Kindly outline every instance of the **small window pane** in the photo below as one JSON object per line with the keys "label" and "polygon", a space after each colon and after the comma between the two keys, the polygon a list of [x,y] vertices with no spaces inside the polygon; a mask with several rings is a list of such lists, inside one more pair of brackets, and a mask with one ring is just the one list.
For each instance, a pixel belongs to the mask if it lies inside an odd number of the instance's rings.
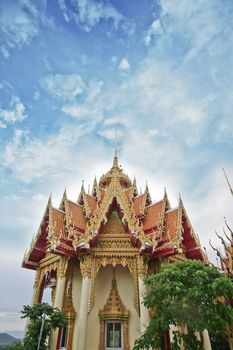
{"label": "small window pane", "polygon": [[61,329],[61,341],[60,346],[61,348],[65,348],[66,344],[66,341],[67,331],[66,327],[65,327]]}
{"label": "small window pane", "polygon": [[114,348],[114,338],[113,331],[114,333],[113,327],[113,323],[107,323],[107,340],[106,342],[107,348]]}
{"label": "small window pane", "polygon": [[121,348],[121,323],[115,323],[114,326],[115,324],[114,340],[114,347],[117,348]]}

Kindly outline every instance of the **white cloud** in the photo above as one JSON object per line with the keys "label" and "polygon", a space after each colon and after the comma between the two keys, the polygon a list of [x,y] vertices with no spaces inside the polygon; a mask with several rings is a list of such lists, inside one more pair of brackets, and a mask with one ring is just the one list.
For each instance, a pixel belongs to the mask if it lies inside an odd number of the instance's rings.
{"label": "white cloud", "polygon": [[[191,220],[195,229],[199,234],[202,245],[206,247],[213,263],[216,263],[215,259],[215,255],[209,244],[210,239],[215,247],[221,246],[221,244],[215,233],[216,230],[221,236],[225,225],[224,220],[225,216],[230,226],[233,227],[232,212],[233,205],[232,202],[232,197],[226,183],[220,164],[218,164],[214,169],[209,172],[204,174],[203,178],[198,182],[198,186],[194,186],[194,193],[185,193],[186,200],[185,200]],[[228,165],[229,174],[233,175],[233,168]],[[231,176],[232,180],[233,176]]]}
{"label": "white cloud", "polygon": [[67,22],[74,21],[81,26],[84,30],[88,32],[92,30],[92,28],[102,21],[112,21],[115,29],[121,28],[130,35],[135,31],[135,25],[123,16],[113,5],[108,2],[104,2],[102,1],[96,2],[92,0],[71,0],[73,10],[67,7],[66,0],[59,0],[59,5],[64,17]]}
{"label": "white cloud", "polygon": [[26,119],[27,117],[27,115],[25,113],[25,108],[24,104],[20,101],[19,97],[13,96],[12,97],[10,103],[10,109],[8,109],[0,108],[0,128],[5,128],[10,124],[14,124],[18,122],[20,122]]}
{"label": "white cloud", "polygon": [[130,65],[128,60],[127,58],[123,58],[120,63],[118,67],[120,70],[124,71],[128,71],[130,69]]}
{"label": "white cloud", "polygon": [[92,80],[86,85],[85,92],[85,98],[82,103],[75,102],[71,102],[64,105],[63,104],[62,111],[66,114],[75,118],[90,120],[94,121],[101,120],[103,113],[103,106],[98,100],[103,87],[103,81],[96,81]]}
{"label": "white cloud", "polygon": [[[112,129],[108,128],[104,128],[98,132],[98,136],[99,135],[107,139],[108,140],[113,141],[113,143],[115,143],[116,137],[116,129],[110,128]],[[118,144],[120,141],[122,136],[122,132],[121,129],[117,129],[117,134]]]}
{"label": "white cloud", "polygon": [[60,98],[64,100],[72,100],[77,96],[82,93],[85,87],[85,85],[80,75],[76,74],[49,74],[40,79],[40,83],[41,87],[49,93],[52,97],[56,98]]}
{"label": "white cloud", "polygon": [[[179,40],[178,37],[183,39],[183,44],[185,44],[186,54],[185,60],[189,60],[195,57],[201,50],[206,50],[211,43],[212,40],[216,40],[216,35],[223,34],[229,35],[228,29],[225,25],[225,23],[229,23],[230,18],[229,15],[229,10],[227,9],[227,5],[214,0],[210,3],[203,0],[198,0],[188,5],[186,0],[175,1],[171,0],[163,0],[160,2],[161,8],[161,14],[160,19],[163,25],[164,32],[170,37],[170,40]],[[214,50],[220,50],[216,46]]]}
{"label": "white cloud", "polygon": [[88,101],[93,101],[100,93],[103,87],[103,81],[97,81],[91,80],[88,85],[87,88],[87,97]]}
{"label": "white cloud", "polygon": [[157,20],[154,20],[148,29],[144,37],[144,42],[146,46],[150,45],[151,41],[159,35],[163,33],[162,26],[161,28],[161,23],[159,19],[155,19]]}
{"label": "white cloud", "polygon": [[17,48],[21,49],[25,45],[30,45],[33,40],[39,35],[41,26],[46,26],[50,28],[54,28],[54,23],[52,17],[48,17],[46,13],[47,5],[47,1],[36,2],[32,0],[19,0],[15,1],[1,0],[0,3],[0,51],[5,59],[9,58],[12,49]]}
{"label": "white cloud", "polygon": [[65,0],[58,0],[59,5],[64,17],[65,21],[67,22],[71,21],[70,20],[68,13],[69,12],[65,2]]}
{"label": "white cloud", "polygon": [[9,49],[16,47],[21,48],[24,44],[28,45],[34,37],[38,35],[39,27],[38,11],[35,5],[30,1],[19,0],[19,1],[8,2],[2,1],[0,3],[0,18],[1,46],[1,51],[5,58],[9,58]]}
{"label": "white cloud", "polygon": [[91,121],[82,125],[72,124],[62,127],[57,134],[51,135],[44,139],[45,140],[30,137],[29,133],[25,131],[17,129],[15,132],[14,136],[6,145],[6,146],[0,155],[1,162],[4,162],[4,167],[12,171],[15,177],[21,181],[27,183],[31,183],[32,180],[43,181],[48,177],[52,179],[56,179],[70,174],[77,165],[74,159],[77,159],[77,152],[75,149],[76,144],[88,133],[95,127],[95,121]]}
{"label": "white cloud", "polygon": [[4,58],[7,59],[10,57],[10,54],[6,47],[2,46],[1,48],[0,46],[0,50]]}
{"label": "white cloud", "polygon": [[70,105],[66,105],[62,107],[62,111],[67,114],[73,117],[78,118],[83,118],[89,115],[90,111],[87,107],[77,104],[74,104]]}
{"label": "white cloud", "polygon": [[48,197],[43,194],[39,193],[34,195],[33,195],[32,199],[38,202],[44,202],[48,200]]}
{"label": "white cloud", "polygon": [[[30,303],[32,292],[33,281],[35,277],[35,272],[24,269],[21,268],[22,254],[18,248],[16,242],[15,242],[9,247],[7,252],[6,249],[1,249],[0,260],[1,289],[0,302],[1,307],[0,314],[0,326],[1,332],[14,331],[22,331],[24,328],[25,320],[20,319],[20,311],[22,310],[22,306]],[[20,286],[17,291],[16,290],[16,286]],[[7,274],[6,271],[6,266],[7,268]]]}
{"label": "white cloud", "polygon": [[40,96],[40,91],[36,90],[38,91],[35,91],[34,96],[35,97],[33,97],[35,101],[39,100]]}
{"label": "white cloud", "polygon": [[117,62],[117,57],[116,56],[112,56],[111,61],[113,63]]}

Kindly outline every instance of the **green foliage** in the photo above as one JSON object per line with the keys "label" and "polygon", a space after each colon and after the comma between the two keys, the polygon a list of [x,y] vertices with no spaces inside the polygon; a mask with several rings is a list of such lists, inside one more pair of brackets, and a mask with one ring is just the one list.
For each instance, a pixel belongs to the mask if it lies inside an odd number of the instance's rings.
{"label": "green foliage", "polygon": [[23,344],[19,341],[18,341],[16,342],[15,342],[12,344],[5,347],[3,348],[6,350],[24,350]]}
{"label": "green foliage", "polygon": [[181,327],[187,327],[188,333],[184,334],[179,331],[173,332],[174,336],[172,346],[172,350],[181,350],[181,340],[187,350],[203,350],[203,341],[197,339],[196,332],[203,332],[206,328],[213,335],[217,336],[228,333],[233,322],[233,309],[229,304],[223,301],[233,299],[233,285],[232,281],[220,273],[217,268],[204,265],[201,261],[191,260],[187,260],[183,262],[176,262],[169,265],[162,266],[160,273],[152,275],[144,280],[147,290],[144,299],[144,305],[149,308],[155,311],[154,316],[151,318],[150,323],[145,332],[135,343],[134,350],[156,348],[161,347],[161,336],[169,329],[170,325]]}
{"label": "green foliage", "polygon": [[43,303],[39,304],[36,304],[32,307],[28,305],[23,308],[22,314],[23,314],[22,318],[29,318],[30,320],[26,334],[21,343],[15,345],[15,347],[9,349],[22,350],[37,350],[38,344],[42,323],[43,321],[43,330],[41,338],[40,346],[40,350],[46,350],[46,340],[50,334],[52,329],[56,329],[58,327],[64,327],[66,324],[66,319],[63,313],[57,308],[53,308],[48,304]]}

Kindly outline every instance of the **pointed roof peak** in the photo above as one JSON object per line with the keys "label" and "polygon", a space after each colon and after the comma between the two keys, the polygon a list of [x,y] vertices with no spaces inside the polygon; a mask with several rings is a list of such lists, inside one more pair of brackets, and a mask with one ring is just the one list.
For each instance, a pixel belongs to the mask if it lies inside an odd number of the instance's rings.
{"label": "pointed roof peak", "polygon": [[179,207],[182,207],[183,206],[183,202],[180,192],[179,194]]}
{"label": "pointed roof peak", "polygon": [[52,194],[51,192],[47,203],[47,207],[52,207]]}
{"label": "pointed roof peak", "polygon": [[165,186],[164,189],[164,193],[163,200],[170,206],[167,193],[166,188]]}
{"label": "pointed roof peak", "polygon": [[84,180],[82,180],[81,191],[81,193],[85,193],[84,182]]}
{"label": "pointed roof peak", "polygon": [[65,187],[63,195],[63,199],[67,199],[67,194],[66,187]]}

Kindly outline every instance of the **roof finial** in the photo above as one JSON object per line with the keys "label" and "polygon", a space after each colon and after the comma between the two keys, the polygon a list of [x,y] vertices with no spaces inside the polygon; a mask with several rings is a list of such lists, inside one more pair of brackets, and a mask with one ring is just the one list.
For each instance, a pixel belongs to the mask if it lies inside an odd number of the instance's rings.
{"label": "roof finial", "polygon": [[115,151],[113,163],[113,167],[118,167],[118,138],[117,129],[115,129]]}
{"label": "roof finial", "polygon": [[224,168],[223,167],[223,171],[227,182],[231,193],[233,197],[233,190],[227,176]]}
{"label": "roof finial", "polygon": [[115,156],[117,159],[118,155],[118,138],[117,127],[115,130]]}
{"label": "roof finial", "polygon": [[82,180],[81,193],[85,192],[84,185],[84,180]]}

